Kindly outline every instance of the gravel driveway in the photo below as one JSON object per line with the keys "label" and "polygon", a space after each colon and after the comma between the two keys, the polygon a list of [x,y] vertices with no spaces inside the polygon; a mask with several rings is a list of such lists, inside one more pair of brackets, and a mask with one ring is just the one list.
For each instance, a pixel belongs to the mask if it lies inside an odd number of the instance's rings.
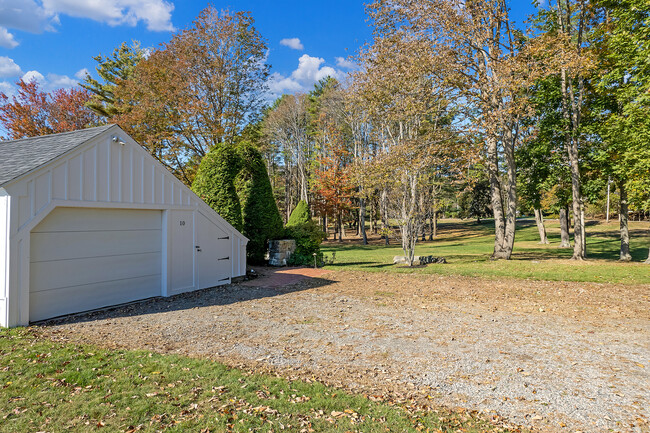
{"label": "gravel driveway", "polygon": [[39,329],[51,338],[88,342],[110,347],[125,347],[212,357],[227,363],[292,376],[309,377],[364,393],[401,392],[420,395],[438,404],[481,411],[539,431],[588,432],[610,431],[649,432],[650,410],[650,287],[579,283],[508,280],[493,281],[474,278],[352,272],[333,272],[281,288],[232,285],[70,318],[44,325]]}

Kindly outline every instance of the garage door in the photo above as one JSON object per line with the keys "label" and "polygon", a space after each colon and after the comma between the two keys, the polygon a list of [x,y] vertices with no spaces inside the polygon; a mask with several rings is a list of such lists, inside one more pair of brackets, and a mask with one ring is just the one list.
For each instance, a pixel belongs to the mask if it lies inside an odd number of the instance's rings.
{"label": "garage door", "polygon": [[160,211],[111,209],[65,208],[56,208],[31,232],[30,259],[30,320],[34,321],[160,295],[161,291],[161,259],[162,239],[161,234],[162,216]]}

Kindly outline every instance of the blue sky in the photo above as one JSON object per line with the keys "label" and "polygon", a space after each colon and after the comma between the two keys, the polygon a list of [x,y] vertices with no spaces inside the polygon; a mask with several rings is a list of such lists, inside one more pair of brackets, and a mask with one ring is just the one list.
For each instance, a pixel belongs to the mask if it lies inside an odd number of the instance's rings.
{"label": "blue sky", "polygon": [[[171,38],[174,32],[186,28],[209,2],[191,0],[0,0],[0,91],[9,94],[13,92],[15,82],[20,78],[36,78],[45,90],[73,86],[86,71],[93,75],[96,63],[92,58],[99,54],[108,55],[124,41],[139,40],[143,47],[155,47]],[[267,41],[273,76],[270,85],[274,95],[310,90],[314,82],[328,75],[343,77],[352,67],[346,59],[371,38],[362,0],[330,0],[326,2],[305,0],[234,0],[224,1],[216,0],[211,3],[219,9],[242,10],[251,11],[256,21],[256,27]],[[510,2],[514,19],[520,21],[533,10],[529,0]]]}

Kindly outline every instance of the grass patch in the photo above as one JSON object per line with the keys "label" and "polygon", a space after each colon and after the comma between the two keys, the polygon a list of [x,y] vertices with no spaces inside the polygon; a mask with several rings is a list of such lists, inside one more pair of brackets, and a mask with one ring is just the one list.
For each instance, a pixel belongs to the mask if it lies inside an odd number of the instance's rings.
{"label": "grass patch", "polygon": [[0,432],[46,431],[51,432],[83,431],[124,432],[184,431],[207,432],[237,431],[340,432],[353,431],[374,432],[459,431],[471,432],[490,431],[495,429],[462,412],[439,412],[409,409],[393,402],[378,402],[319,384],[288,380],[262,375],[248,374],[213,361],[139,351],[113,350],[55,342],[38,336],[28,328],[0,330]]}
{"label": "grass patch", "polygon": [[489,219],[478,224],[474,221],[443,220],[439,225],[439,235],[437,240],[417,243],[415,255],[430,255],[446,257],[448,264],[432,264],[425,267],[409,268],[392,265],[394,255],[404,255],[398,241],[392,241],[392,245],[386,246],[379,244],[364,246],[355,241],[340,244],[330,241],[320,247],[325,254],[336,253],[336,261],[325,268],[343,270],[358,270],[378,272],[461,275],[491,278],[516,278],[558,281],[605,282],[628,284],[650,284],[650,267],[641,263],[647,258],[650,241],[647,222],[630,222],[632,263],[617,262],[620,243],[617,223],[589,222],[587,226],[587,261],[581,262],[571,261],[572,249],[560,249],[560,230],[557,221],[546,222],[550,245],[538,245],[538,232],[533,220],[518,220],[513,257],[508,261],[490,261],[489,257],[493,251],[494,235],[493,222]]}

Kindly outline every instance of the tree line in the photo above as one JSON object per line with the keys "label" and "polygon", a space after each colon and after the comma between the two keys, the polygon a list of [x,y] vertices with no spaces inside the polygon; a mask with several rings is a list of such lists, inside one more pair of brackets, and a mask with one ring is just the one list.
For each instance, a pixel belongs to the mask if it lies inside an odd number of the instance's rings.
{"label": "tree line", "polygon": [[156,49],[144,50],[137,43],[120,45],[109,57],[96,56],[98,80],[88,75],[72,98],[42,93],[35,82],[18,84],[17,96],[0,95],[0,120],[12,138],[60,131],[63,117],[78,120],[74,127],[110,122],[118,123],[188,186],[203,177],[196,174],[208,154],[245,143],[262,155],[273,196],[285,221],[301,200],[340,241],[350,226],[367,243],[366,225],[390,242],[395,222],[407,260],[412,260],[416,241],[425,237],[434,238],[439,213],[460,212],[480,218],[489,214],[495,222],[493,259],[509,259],[513,251],[518,214],[531,211],[539,227],[540,241],[545,242],[544,212],[559,214],[563,247],[570,247],[570,221],[573,226],[573,260],[586,259],[585,214],[613,190],[618,198],[621,241],[620,260],[630,260],[628,218],[630,210],[642,215],[650,209],[650,25],[650,6],[647,0],[561,0],[549,2],[523,24],[512,21],[506,0],[431,0],[424,2],[377,0],[366,7],[374,36],[353,58],[359,67],[343,80],[323,79],[309,92],[283,96],[267,105],[269,66],[266,62],[267,43],[255,28],[251,13],[205,9],[192,24]]}

